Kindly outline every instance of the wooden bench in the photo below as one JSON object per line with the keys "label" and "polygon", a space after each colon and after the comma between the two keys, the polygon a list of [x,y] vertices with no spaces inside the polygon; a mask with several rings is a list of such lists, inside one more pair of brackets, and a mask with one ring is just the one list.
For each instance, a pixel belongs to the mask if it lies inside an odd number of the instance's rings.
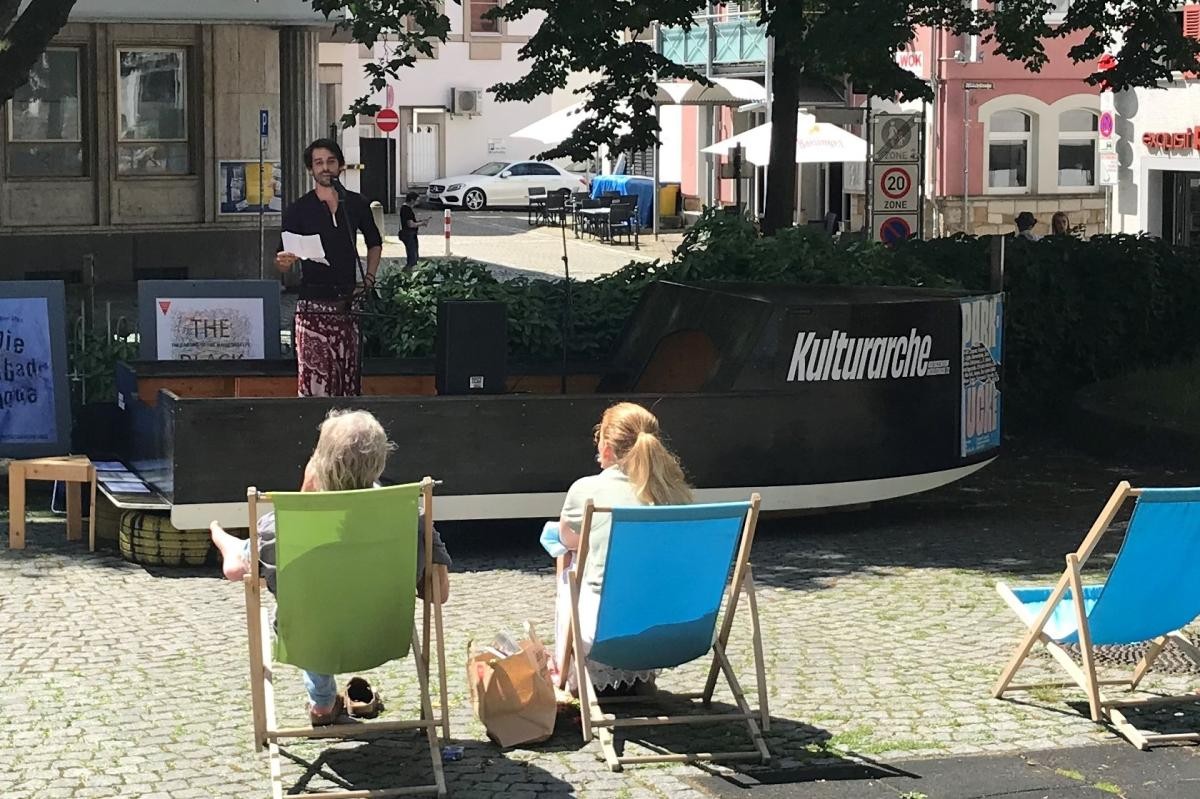
{"label": "wooden bench", "polygon": [[89,516],[89,551],[95,551],[96,470],[86,456],[64,456],[23,460],[14,460],[9,463],[9,549],[21,549],[25,547],[26,520],[25,515],[25,484],[27,480],[63,481],[66,487],[67,523],[67,541],[81,540],[82,535],[82,514],[80,488],[83,483],[90,484],[91,510]]}

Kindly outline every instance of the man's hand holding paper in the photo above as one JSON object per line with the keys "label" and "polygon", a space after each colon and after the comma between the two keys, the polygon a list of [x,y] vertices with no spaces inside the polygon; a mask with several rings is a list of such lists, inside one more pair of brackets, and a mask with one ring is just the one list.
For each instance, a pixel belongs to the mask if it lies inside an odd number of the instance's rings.
{"label": "man's hand holding paper", "polygon": [[[278,255],[282,256],[291,255],[293,263],[297,259],[306,260],[328,266],[329,264],[326,258],[321,239],[319,235],[304,235],[283,231],[282,236],[283,252]],[[285,267],[281,266],[281,259],[277,255],[277,263],[281,268],[290,268],[290,263]]]}

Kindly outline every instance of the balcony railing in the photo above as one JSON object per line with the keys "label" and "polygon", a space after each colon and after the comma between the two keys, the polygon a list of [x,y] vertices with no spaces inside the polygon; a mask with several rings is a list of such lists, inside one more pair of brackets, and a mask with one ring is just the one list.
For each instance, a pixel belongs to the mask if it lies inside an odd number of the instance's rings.
{"label": "balcony railing", "polygon": [[725,19],[708,19],[700,18],[691,29],[665,28],[660,31],[661,53],[673,62],[693,67],[705,65],[708,57],[710,37],[712,38],[714,51],[713,64],[720,65],[763,63],[767,57],[767,43],[764,29],[758,25],[758,14],[747,14]]}

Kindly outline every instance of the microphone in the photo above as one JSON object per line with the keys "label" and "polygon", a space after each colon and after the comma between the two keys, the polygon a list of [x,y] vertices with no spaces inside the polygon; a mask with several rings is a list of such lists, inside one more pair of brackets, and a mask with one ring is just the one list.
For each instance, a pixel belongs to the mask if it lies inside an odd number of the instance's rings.
{"label": "microphone", "polygon": [[331,185],[339,196],[340,197],[345,198],[347,190],[337,177],[331,179]]}

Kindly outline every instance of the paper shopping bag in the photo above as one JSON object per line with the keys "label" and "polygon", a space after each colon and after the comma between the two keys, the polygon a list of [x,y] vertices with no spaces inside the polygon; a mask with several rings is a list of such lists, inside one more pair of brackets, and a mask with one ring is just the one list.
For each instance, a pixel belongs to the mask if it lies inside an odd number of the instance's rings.
{"label": "paper shopping bag", "polygon": [[528,622],[526,628],[527,637],[518,643],[519,650],[510,654],[492,647],[470,653],[467,666],[472,701],[477,718],[483,723],[489,735],[503,747],[546,740],[553,734],[557,710],[556,697],[548,669],[548,655]]}

